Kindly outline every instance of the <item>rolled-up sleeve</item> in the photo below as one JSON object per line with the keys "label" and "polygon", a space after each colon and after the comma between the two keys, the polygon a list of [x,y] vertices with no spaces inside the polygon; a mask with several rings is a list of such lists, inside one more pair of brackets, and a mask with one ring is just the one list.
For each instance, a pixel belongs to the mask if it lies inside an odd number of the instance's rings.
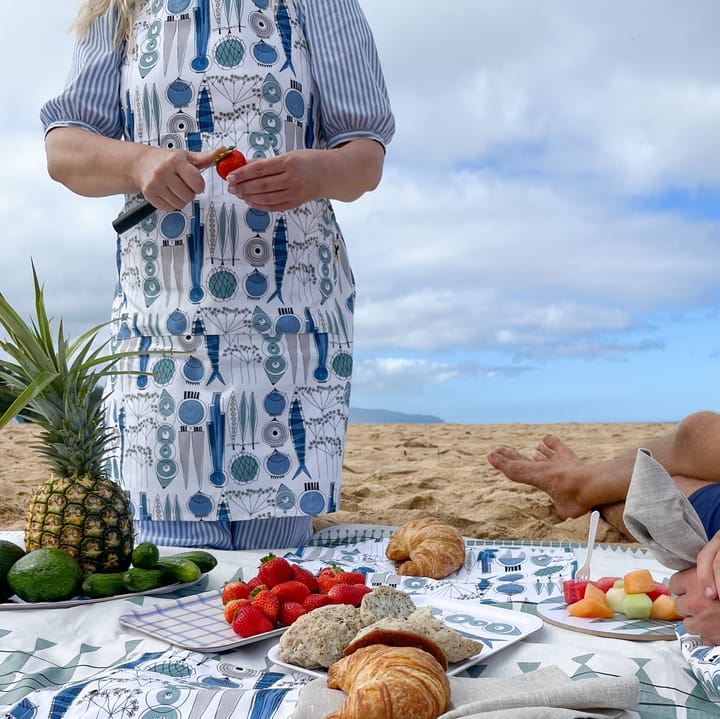
{"label": "rolled-up sleeve", "polygon": [[385,146],[393,138],[395,123],[377,50],[371,30],[357,0],[305,0],[301,4],[304,16],[305,31],[310,51],[313,75],[318,88],[319,116],[321,135],[327,147],[333,147],[344,142],[364,137],[375,139]]}
{"label": "rolled-up sleeve", "polygon": [[123,136],[124,123],[119,94],[121,64],[123,59],[124,47],[115,47],[114,40],[116,25],[115,12],[110,9],[94,21],[87,34],[78,40],[75,48],[69,73],[65,88],[61,94],[47,101],[41,108],[40,117],[45,133],[56,127],[76,126],[118,140]]}

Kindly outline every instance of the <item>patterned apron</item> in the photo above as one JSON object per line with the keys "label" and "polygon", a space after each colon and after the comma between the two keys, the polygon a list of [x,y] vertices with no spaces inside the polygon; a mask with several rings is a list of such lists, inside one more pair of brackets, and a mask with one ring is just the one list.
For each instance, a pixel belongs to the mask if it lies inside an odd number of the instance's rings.
{"label": "patterned apron", "polygon": [[[204,520],[235,521],[275,517],[312,516],[337,510],[352,367],[354,285],[345,245],[329,202],[314,201],[284,213],[257,212],[226,192],[224,183],[212,167],[205,172],[206,192],[180,211],[155,213],[117,239],[118,280],[113,310],[113,350],[138,353],[119,368],[144,373],[119,375],[111,382],[110,414],[119,431],[118,451],[112,459],[113,473],[129,494],[136,520]],[[135,45],[122,69],[121,95],[127,139],[156,146],[197,151],[232,144],[252,159],[305,147],[321,147],[307,46],[291,2],[258,0],[150,0],[144,2],[135,26]]]}

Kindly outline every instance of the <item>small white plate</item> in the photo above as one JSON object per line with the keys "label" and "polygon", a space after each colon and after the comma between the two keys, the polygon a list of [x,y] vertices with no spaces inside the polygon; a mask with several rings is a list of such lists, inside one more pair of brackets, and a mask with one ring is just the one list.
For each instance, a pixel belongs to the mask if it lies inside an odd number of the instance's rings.
{"label": "small white plate", "polygon": [[160,604],[139,608],[119,617],[120,623],[138,630],[181,648],[202,653],[212,653],[236,648],[248,644],[279,636],[285,631],[285,627],[251,637],[244,638],[234,633],[231,626],[225,621],[223,609],[222,590],[212,590]]}
{"label": "small white plate", "polygon": [[0,611],[46,609],[65,608],[129,598],[140,596],[159,595],[167,594],[198,585],[198,590],[202,589],[207,586],[207,573],[203,573],[196,581],[184,583],[177,582],[141,592],[128,593],[97,598],[83,597],[75,597],[69,600],[53,602],[26,602],[15,596],[11,597],[8,601],[0,604]]}
{"label": "small white plate", "polygon": [[[416,595],[411,597],[418,607],[431,605],[435,616],[463,635],[482,641],[485,646],[481,652],[467,659],[448,665],[447,675],[456,675],[536,632],[543,626],[543,620],[534,615],[509,610],[470,600],[445,599],[430,595]],[[327,678],[327,672],[319,669],[308,669],[284,662],[279,657],[279,644],[275,644],[268,650],[268,659],[277,665],[293,671],[319,678]]]}

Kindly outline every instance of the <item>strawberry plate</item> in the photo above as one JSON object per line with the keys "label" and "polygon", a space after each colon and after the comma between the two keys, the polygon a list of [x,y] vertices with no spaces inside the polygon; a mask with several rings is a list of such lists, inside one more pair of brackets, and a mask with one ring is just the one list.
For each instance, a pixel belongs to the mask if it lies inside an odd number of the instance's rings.
{"label": "strawberry plate", "polygon": [[138,608],[119,617],[120,623],[181,648],[202,653],[211,653],[233,649],[248,644],[276,637],[286,631],[284,627],[247,638],[238,636],[225,620],[223,611],[222,590],[213,590],[155,605]]}

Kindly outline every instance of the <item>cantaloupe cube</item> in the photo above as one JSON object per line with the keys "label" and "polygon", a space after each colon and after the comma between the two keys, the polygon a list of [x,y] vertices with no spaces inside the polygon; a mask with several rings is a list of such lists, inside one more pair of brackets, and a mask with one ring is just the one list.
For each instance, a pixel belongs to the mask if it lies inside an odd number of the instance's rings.
{"label": "cantaloupe cube", "polygon": [[680,615],[677,614],[674,598],[669,595],[661,594],[653,601],[650,614],[650,618],[654,619],[663,620],[676,621],[681,619]]}
{"label": "cantaloupe cube", "polygon": [[567,610],[570,615],[581,618],[610,618],[614,617],[614,612],[610,609],[605,601],[600,601],[595,597],[590,595],[568,606]]}
{"label": "cantaloupe cube", "polygon": [[639,594],[651,592],[654,588],[654,580],[649,570],[645,569],[638,569],[630,572],[624,575],[623,582],[623,586],[626,594]]}

